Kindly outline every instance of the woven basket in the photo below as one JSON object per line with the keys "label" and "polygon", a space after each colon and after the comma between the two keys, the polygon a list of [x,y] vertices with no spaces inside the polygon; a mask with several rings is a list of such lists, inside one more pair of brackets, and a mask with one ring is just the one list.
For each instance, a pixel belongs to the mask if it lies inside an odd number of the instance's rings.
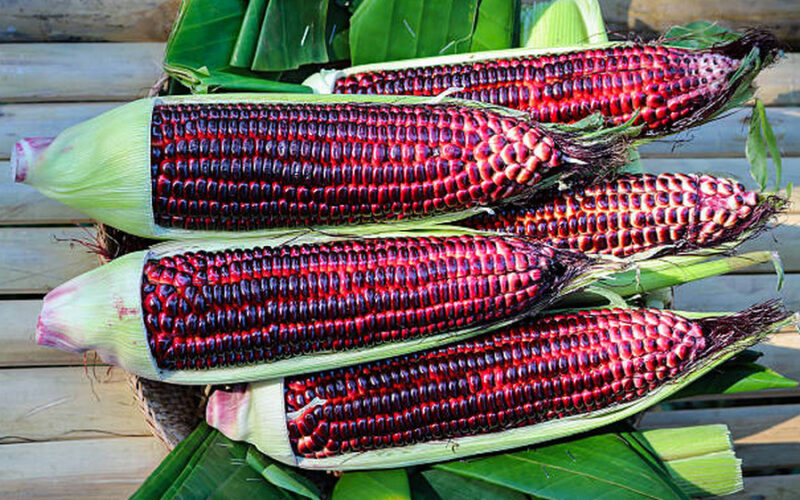
{"label": "woven basket", "polygon": [[[129,374],[128,380],[138,407],[142,412],[149,428],[154,435],[161,440],[168,449],[172,449],[195,428],[204,416],[207,388],[202,386],[183,386],[148,380]],[[102,264],[127,253],[144,249],[156,242],[127,234],[99,223],[97,227],[98,254]]]}

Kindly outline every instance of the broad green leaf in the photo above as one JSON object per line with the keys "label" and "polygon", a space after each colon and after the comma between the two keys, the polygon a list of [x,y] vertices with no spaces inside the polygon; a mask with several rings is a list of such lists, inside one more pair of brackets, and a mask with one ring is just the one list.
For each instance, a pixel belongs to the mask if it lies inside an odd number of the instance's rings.
{"label": "broad green leaf", "polygon": [[165,65],[177,64],[194,69],[207,68],[215,69],[227,67],[234,46],[239,33],[239,29],[244,18],[247,2],[243,0],[186,0],[182,7],[168,42],[166,50]]}
{"label": "broad green leaf", "polygon": [[[418,474],[416,478],[412,478],[412,483],[416,480],[426,482],[428,488],[433,491],[431,496],[423,497],[433,500],[526,500],[527,496],[520,492],[499,486],[485,481],[435,469],[430,469]],[[417,492],[422,488],[412,486],[414,500],[420,500]]]}
{"label": "broad green leaf", "polygon": [[203,93],[222,88],[233,90],[265,92],[311,92],[306,86],[274,81],[269,78],[273,75],[258,74],[239,68],[228,66],[245,15],[247,2],[243,0],[186,0],[183,4],[167,45],[164,68],[167,73],[195,92]]}
{"label": "broad green leaf", "polygon": [[265,13],[268,0],[249,0],[245,14],[242,21],[237,39],[230,60],[230,66],[242,68],[250,68],[252,63],[258,41],[258,37]]}
{"label": "broad green leaf", "polygon": [[270,0],[267,7],[251,69],[255,71],[282,71],[295,69],[302,65],[312,63],[323,63],[328,61],[327,41],[325,29],[328,9],[328,0]]}
{"label": "broad green leaf", "polygon": [[337,61],[350,59],[349,41],[349,29],[350,11],[345,7],[339,6],[336,1],[331,0],[328,9],[325,30],[325,40],[327,48],[329,61]]}
{"label": "broad green leaf", "polygon": [[530,48],[543,48],[581,44],[602,43],[608,41],[601,10],[597,0],[535,0],[522,8],[520,33],[522,46]]}
{"label": "broad green leaf", "polygon": [[469,49],[477,7],[477,0],[441,0],[434,2],[419,0],[363,0],[355,11],[350,21],[350,47],[352,64],[356,65],[377,62],[465,52]]}
{"label": "broad green leaf", "polygon": [[179,443],[175,448],[150,475],[131,498],[133,500],[149,500],[153,498],[160,498],[169,488],[191,460],[193,456],[214,430],[202,421],[199,426],[188,436]]}
{"label": "broad green leaf", "polygon": [[[157,498],[164,500],[193,500],[197,498],[205,498],[219,500],[233,500],[243,498],[285,499],[289,500],[293,498],[291,494],[271,485],[247,464],[246,457],[249,444],[231,441],[216,430],[204,431],[209,428],[204,423],[196,433],[206,433],[200,446],[196,446],[197,438],[190,436],[191,441],[184,447],[179,446],[164,460],[169,467],[157,469],[158,479],[165,487],[157,489],[145,488],[148,484],[154,484],[149,479],[132,498],[150,499]],[[167,472],[172,474],[171,482],[164,477]],[[189,460],[185,460],[186,453],[191,453]],[[180,460],[172,459],[172,455],[178,455]]]}
{"label": "broad green leaf", "polygon": [[758,112],[760,121],[763,131],[766,145],[775,167],[776,181],[775,192],[779,191],[782,179],[782,161],[776,138],[767,116],[762,99],[755,99],[755,110]]}
{"label": "broad green leaf", "polygon": [[651,467],[625,440],[614,434],[603,434],[563,443],[552,444],[534,449],[473,460],[446,463],[434,466],[434,468],[476,479],[538,497],[557,500],[577,498],[612,498],[621,500],[632,499],[672,499],[687,498],[667,479]]}
{"label": "broad green leaf", "polygon": [[307,478],[302,475],[294,469],[278,463],[267,457],[251,446],[247,453],[246,459],[249,465],[270,483],[275,486],[292,492],[298,495],[314,500],[320,500],[320,494],[316,486]]}
{"label": "broad green leaf", "polygon": [[701,395],[728,394],[769,389],[797,387],[798,382],[785,377],[766,367],[752,362],[744,362],[734,359],[720,366],[692,384],[675,394],[671,399],[678,399]]}
{"label": "broad green leaf", "polygon": [[479,5],[476,25],[472,37],[470,48],[470,52],[507,49],[514,46],[513,39],[516,18],[519,7],[518,0],[482,0]]}
{"label": "broad green leaf", "polygon": [[343,474],[336,484],[333,491],[332,500],[361,500],[365,499],[376,500],[411,500],[411,495],[408,477],[405,469],[386,470],[365,472],[350,472]]}
{"label": "broad green leaf", "polygon": [[763,128],[761,116],[755,109],[751,116],[746,147],[746,155],[751,167],[751,174],[753,178],[757,183],[762,191],[766,189],[768,181],[768,173],[766,143],[762,132]]}

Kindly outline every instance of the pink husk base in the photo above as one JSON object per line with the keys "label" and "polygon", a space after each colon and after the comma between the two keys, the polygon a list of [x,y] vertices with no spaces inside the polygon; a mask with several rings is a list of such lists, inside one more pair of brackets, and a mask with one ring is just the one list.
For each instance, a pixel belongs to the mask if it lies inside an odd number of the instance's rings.
{"label": "pink husk base", "polygon": [[55,137],[31,137],[21,139],[15,144],[11,154],[10,162],[12,179],[17,183],[24,183],[27,177],[27,173],[30,168],[45,149],[54,141]]}
{"label": "pink husk base", "polygon": [[250,392],[247,385],[240,385],[230,390],[216,390],[209,397],[206,409],[206,420],[208,424],[217,429],[226,436],[234,440],[243,438],[242,433],[242,423],[246,421],[246,415],[240,415],[241,412],[246,412],[249,406]]}

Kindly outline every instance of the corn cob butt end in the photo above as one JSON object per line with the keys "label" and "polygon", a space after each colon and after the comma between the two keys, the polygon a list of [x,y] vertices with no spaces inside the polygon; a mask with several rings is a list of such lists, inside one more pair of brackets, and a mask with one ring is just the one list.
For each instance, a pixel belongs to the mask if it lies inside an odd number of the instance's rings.
{"label": "corn cob butt end", "polygon": [[77,353],[95,350],[106,363],[123,366],[133,373],[150,378],[159,378],[149,350],[142,319],[139,289],[142,252],[135,252],[79,276],[59,286],[45,296],[37,324],[35,338],[37,344]]}
{"label": "corn cob butt end", "polygon": [[44,149],[52,143],[55,137],[31,137],[19,140],[12,149],[10,161],[12,180],[17,183],[24,183],[28,176],[28,172],[31,167],[35,165]]}

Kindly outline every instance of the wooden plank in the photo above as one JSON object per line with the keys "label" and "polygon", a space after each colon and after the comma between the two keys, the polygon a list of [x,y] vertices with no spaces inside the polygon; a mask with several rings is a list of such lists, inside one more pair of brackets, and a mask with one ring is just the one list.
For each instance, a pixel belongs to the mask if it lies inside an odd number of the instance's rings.
{"label": "wooden plank", "polygon": [[21,293],[44,293],[73,277],[98,266],[97,256],[75,240],[91,242],[95,234],[93,229],[85,228],[0,228],[0,255],[4,256],[0,263],[0,294]]}
{"label": "wooden plank", "polygon": [[757,96],[769,105],[800,105],[800,53],[788,53],[784,58],[765,70],[757,77],[756,82],[758,89]]}
{"label": "wooden plank", "polygon": [[0,42],[78,41],[166,41],[181,0],[4,0],[0,5]]}
{"label": "wooden plank", "polygon": [[0,105],[0,160],[7,160],[14,144],[17,140],[24,137],[47,136],[54,136],[70,126],[98,115],[123,103],[115,102],[96,103],[30,104],[20,104]]}
{"label": "wooden plank", "polygon": [[748,477],[744,477],[744,489],[741,491],[732,495],[723,497],[727,500],[796,500],[800,489],[800,474],[792,474],[788,475],[779,475]]}
{"label": "wooden plank", "polygon": [[709,278],[696,282],[683,285],[675,289],[675,309],[680,310],[703,311],[735,311],[744,309],[754,304],[778,297],[782,298],[790,310],[796,311],[800,310],[800,274],[787,274],[784,286],[780,292],[776,291],[777,279],[775,275],[727,275]]}
{"label": "wooden plank", "polygon": [[[640,150],[643,157],[744,157],[750,111],[749,107],[740,109],[707,124],[672,136],[668,138],[643,145]],[[768,109],[767,114],[782,152],[787,156],[800,156],[800,107],[773,107]]]}
{"label": "wooden plank", "polygon": [[157,466],[166,454],[164,447],[155,437],[130,437],[122,438],[92,439],[38,443],[0,445],[0,498],[46,499],[51,498],[70,499],[90,499],[105,500],[111,498],[128,498]]}
{"label": "wooden plank", "polygon": [[10,164],[6,161],[0,161],[0,225],[41,224],[57,224],[83,222],[90,222],[89,218],[60,203],[42,195],[32,187],[11,181]]}
{"label": "wooden plank", "polygon": [[124,436],[134,435],[145,436],[151,435],[137,406],[124,371],[115,367],[97,366],[91,367],[25,368],[0,370],[0,392],[9,404],[0,405],[0,419],[3,423],[3,441],[48,441],[91,437]]}
{"label": "wooden plank", "polygon": [[40,43],[36,44],[0,44],[0,100],[4,102],[89,101],[131,100],[145,96],[162,73],[161,65],[164,54],[164,43],[92,43],[78,44]]}
{"label": "wooden plank", "polygon": [[[5,300],[0,302],[0,318],[3,323],[3,328],[0,332],[0,342],[4,348],[0,352],[0,367],[8,367],[62,365],[84,365],[84,355],[65,352],[61,350],[37,345],[34,340],[35,330],[38,315],[41,309],[42,300]],[[95,358],[93,353],[87,353],[87,361],[94,363]]]}
{"label": "wooden plank", "polygon": [[[749,189],[758,189],[757,185],[750,173],[750,165],[746,158],[722,158],[718,157],[700,158],[665,158],[651,157],[643,160],[642,165],[646,172],[656,174],[673,172],[709,174],[724,177],[734,178],[740,181]],[[783,166],[782,181],[783,186],[791,182],[796,186],[800,186],[800,157],[784,157],[782,162]],[[774,171],[770,161],[770,172]],[[800,207],[795,207],[795,210],[800,210]]]}
{"label": "wooden plank", "polygon": [[723,423],[730,429],[737,455],[743,460],[743,468],[747,470],[800,467],[800,404],[788,404],[786,405],[773,405],[666,411],[650,411],[643,414],[638,424],[640,429],[671,428]]}
{"label": "wooden plank", "polygon": [[[796,245],[800,236],[800,214],[792,213],[778,217],[777,221],[779,225],[753,239],[744,242],[739,248],[741,253],[759,250],[771,250],[779,253],[785,272],[789,273],[800,272],[800,248]],[[770,262],[743,269],[739,272],[745,274],[762,273],[774,273],[774,267]]]}
{"label": "wooden plank", "polygon": [[672,26],[679,25],[695,20],[712,20],[727,28],[738,29],[757,26],[772,30],[783,42],[795,44],[800,43],[800,11],[795,0],[763,0],[756,2],[749,0],[704,0],[689,2],[682,0],[599,0],[608,29],[624,34],[631,30],[644,36],[651,37],[666,31]]}

